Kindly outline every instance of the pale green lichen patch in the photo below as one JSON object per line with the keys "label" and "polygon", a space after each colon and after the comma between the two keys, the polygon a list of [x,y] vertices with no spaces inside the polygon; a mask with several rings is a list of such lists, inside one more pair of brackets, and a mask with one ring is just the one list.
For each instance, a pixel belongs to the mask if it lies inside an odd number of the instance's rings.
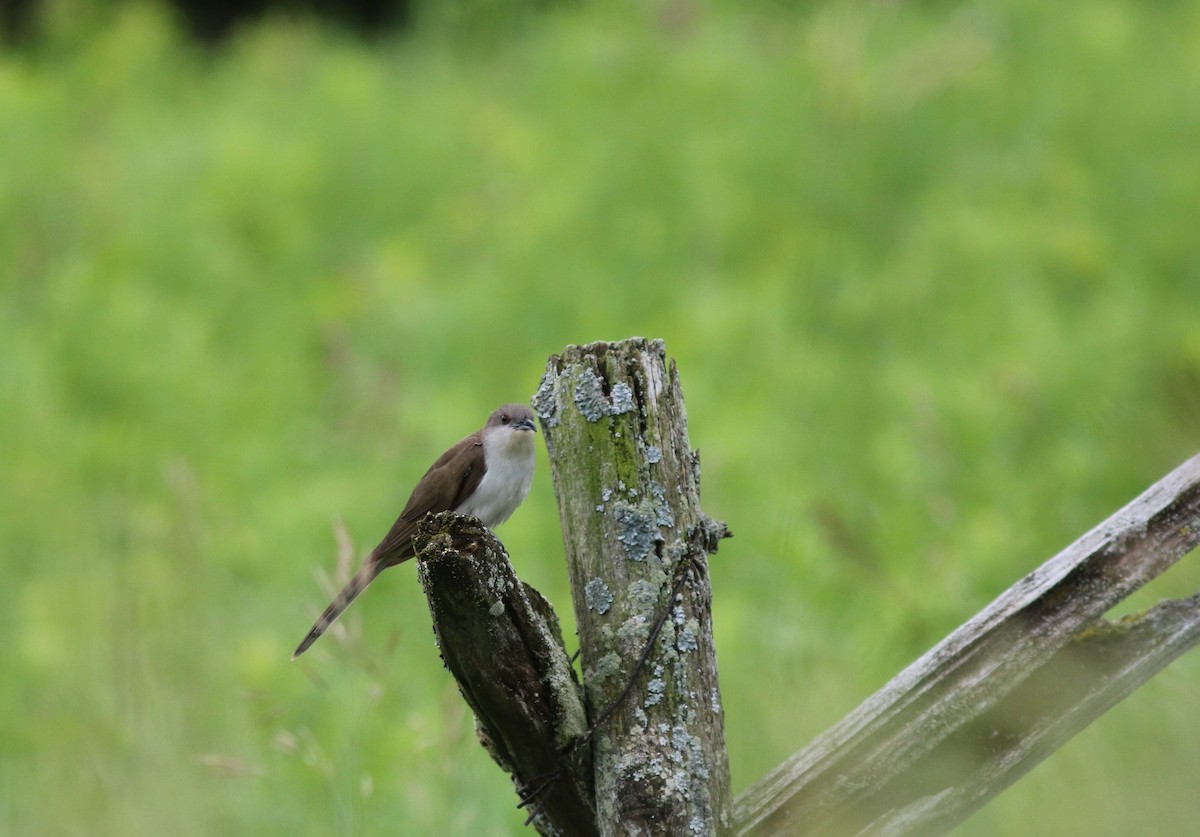
{"label": "pale green lichen patch", "polygon": [[666,683],[660,678],[653,678],[647,684],[647,692],[645,700],[645,706],[649,707],[657,704],[661,701],[666,690]]}
{"label": "pale green lichen patch", "polygon": [[612,387],[611,394],[611,414],[615,415],[632,412],[636,409],[632,390],[628,384],[624,382],[619,382]]}
{"label": "pale green lichen patch", "polygon": [[505,610],[504,600],[498,599],[489,607],[489,615],[493,617],[499,617]]}
{"label": "pale green lichen patch", "polygon": [[609,652],[601,657],[595,664],[585,671],[585,682],[590,690],[599,690],[605,681],[617,674],[620,670],[620,656],[614,652]]}
{"label": "pale green lichen patch", "polygon": [[627,592],[627,597],[632,609],[636,612],[645,613],[652,612],[658,602],[658,587],[647,580],[639,579],[630,583]]}
{"label": "pale green lichen patch", "polygon": [[658,525],[669,528],[673,528],[675,524],[674,515],[665,497],[665,490],[661,484],[651,479],[650,484],[650,494],[656,510],[656,518]]}
{"label": "pale green lichen patch", "polygon": [[602,579],[596,578],[586,583],[584,587],[584,594],[586,603],[589,609],[603,615],[610,609],[614,599],[612,592]]}
{"label": "pale green lichen patch", "polygon": [[650,622],[644,615],[636,614],[626,620],[617,630],[617,639],[621,647],[640,650],[648,639],[650,628]]}
{"label": "pale green lichen patch", "polygon": [[685,765],[690,775],[705,782],[709,779],[709,772],[705,762],[702,744],[699,738],[690,734],[683,724],[677,724],[672,728],[671,735],[672,760]]}
{"label": "pale green lichen patch", "polygon": [[687,545],[682,539],[677,537],[666,544],[664,554],[666,562],[671,566],[677,566],[687,553]]}
{"label": "pale green lichen patch", "polygon": [[661,461],[662,456],[662,452],[660,448],[654,445],[647,446],[645,454],[646,460],[649,464],[656,464]]}
{"label": "pale green lichen patch", "polygon": [[596,422],[610,414],[611,406],[604,394],[601,380],[591,368],[583,367],[577,373],[575,378],[574,397],[575,402],[582,415],[590,422]]}
{"label": "pale green lichen patch", "polygon": [[555,385],[556,377],[552,371],[548,369],[544,374],[537,390],[532,398],[532,406],[542,422],[544,427],[553,428],[558,425],[557,404],[555,396]]}
{"label": "pale green lichen patch", "polygon": [[613,503],[613,512],[618,528],[617,538],[624,548],[628,559],[636,561],[644,561],[652,552],[656,542],[662,539],[658,529],[657,515],[656,510],[644,501],[635,505],[625,501],[618,500]]}
{"label": "pale green lichen patch", "polygon": [[693,617],[686,620],[686,621],[677,633],[676,640],[676,645],[680,652],[686,653],[694,651],[698,648],[699,625],[698,620]]}

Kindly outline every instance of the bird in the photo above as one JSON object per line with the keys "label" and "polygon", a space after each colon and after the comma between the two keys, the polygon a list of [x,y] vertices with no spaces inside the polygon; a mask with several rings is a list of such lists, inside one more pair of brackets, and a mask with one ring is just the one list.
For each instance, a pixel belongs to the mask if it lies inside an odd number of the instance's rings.
{"label": "bird", "polygon": [[434,462],[417,484],[399,516],[386,535],[367,557],[361,568],[326,608],[292,655],[293,661],[308,649],[383,570],[412,558],[416,553],[414,538],[419,523],[427,514],[450,510],[474,516],[491,530],[506,521],[525,498],[531,486],[535,461],[534,435],[536,431],[533,412],[528,406],[513,403],[502,406],[492,412],[483,427],[454,444]]}

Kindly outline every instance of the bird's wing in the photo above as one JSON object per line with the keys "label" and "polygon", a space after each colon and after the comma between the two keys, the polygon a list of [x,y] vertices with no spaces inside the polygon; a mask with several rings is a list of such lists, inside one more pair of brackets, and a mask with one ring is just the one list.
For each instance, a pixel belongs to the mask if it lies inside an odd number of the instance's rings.
{"label": "bird's wing", "polygon": [[458,507],[478,486],[486,469],[482,449],[482,433],[476,432],[461,440],[444,453],[430,468],[418,483],[403,510],[387,534],[367,559],[367,564],[378,564],[381,570],[410,558],[415,554],[413,539],[419,523],[427,513],[451,510]]}

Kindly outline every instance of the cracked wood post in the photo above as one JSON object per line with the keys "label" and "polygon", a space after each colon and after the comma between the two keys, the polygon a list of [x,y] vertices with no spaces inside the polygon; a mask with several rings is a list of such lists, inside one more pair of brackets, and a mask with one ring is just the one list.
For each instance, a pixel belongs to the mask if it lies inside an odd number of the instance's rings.
{"label": "cracked wood post", "polygon": [[1118,512],[1014,585],[839,722],[740,795],[736,802],[737,833],[745,835],[934,835],[948,831],[1185,651],[1200,643],[1200,595],[1161,603],[1143,613],[1110,623],[1103,614],[1178,560],[1200,543],[1200,454],[1189,459]]}
{"label": "cracked wood post", "polygon": [[541,594],[516,578],[506,552],[495,536],[474,517],[445,512],[425,518],[416,536],[418,576],[426,594],[441,656],[475,715],[480,740],[499,765],[511,774],[521,792],[542,787],[531,809],[534,823],[542,834],[595,835],[589,751],[586,746],[572,748],[569,760],[561,755],[586,731],[583,697],[563,646],[558,619]]}
{"label": "cracked wood post", "polygon": [[[589,720],[598,725],[593,736],[594,786],[600,834],[725,834],[731,828],[729,775],[712,632],[707,556],[728,533],[724,524],[704,516],[699,503],[699,456],[689,445],[683,399],[674,362],[667,368],[663,342],[634,338],[620,342],[573,346],[551,359],[534,401],[548,448],[572,583]],[[661,614],[667,617],[639,672],[634,669]]]}

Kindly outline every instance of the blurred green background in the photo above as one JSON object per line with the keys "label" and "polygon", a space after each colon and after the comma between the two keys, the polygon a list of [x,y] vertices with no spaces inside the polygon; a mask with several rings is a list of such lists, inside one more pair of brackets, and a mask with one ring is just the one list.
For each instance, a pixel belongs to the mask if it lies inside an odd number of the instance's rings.
{"label": "blurred green background", "polygon": [[[639,335],[664,338],[681,371],[693,445],[703,450],[705,508],[736,532],[712,561],[717,646],[735,791],[745,789],[1020,577],[1200,448],[1200,5],[1089,0],[1067,6],[1040,2],[735,4],[664,0],[539,8],[513,17],[436,15],[404,32],[365,40],[312,21],[271,17],[212,47],[196,46],[160,6],[52,2],[42,35],[0,53],[0,590],[0,833],[15,835],[229,835],[524,834],[511,785],[474,740],[471,720],[438,658],[412,566],[391,570],[301,662],[288,656],[328,597],[318,578],[335,572],[337,520],[353,540],[353,563],[384,533],[425,466],[500,403],[532,395],[548,355],[568,344]],[[1172,666],[961,827],[961,835],[1193,834],[1200,781],[1200,654]],[[561,539],[544,450],[530,499],[500,532],[520,573],[555,601],[574,647]],[[1131,609],[1200,588],[1194,555],[1127,605]]]}

